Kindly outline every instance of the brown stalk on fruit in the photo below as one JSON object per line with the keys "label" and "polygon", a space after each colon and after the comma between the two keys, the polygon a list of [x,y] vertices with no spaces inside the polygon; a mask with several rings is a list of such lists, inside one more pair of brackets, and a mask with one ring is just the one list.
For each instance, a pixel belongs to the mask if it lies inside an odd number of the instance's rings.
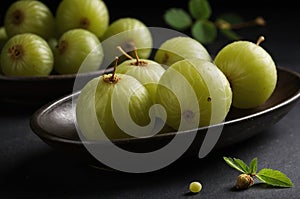
{"label": "brown stalk on fruit", "polygon": [[216,25],[221,29],[240,29],[253,26],[263,26],[267,23],[266,22],[263,17],[258,17],[253,20],[248,21],[234,24],[230,24],[230,23],[226,21],[218,22]]}
{"label": "brown stalk on fruit", "polygon": [[256,44],[257,45],[259,46],[265,39],[263,36],[260,36],[257,41]]}
{"label": "brown stalk on fruit", "polygon": [[239,29],[247,27],[256,26],[256,25],[260,26],[264,26],[266,24],[265,20],[261,17],[258,17],[253,20],[240,23],[235,24],[231,24],[230,27],[232,29]]}
{"label": "brown stalk on fruit", "polygon": [[[134,46],[134,53],[136,58],[136,62],[132,63],[132,65],[139,66],[146,66],[148,63],[146,61],[140,60],[137,52],[137,50]],[[117,46],[117,48],[122,54],[128,58],[128,59],[133,60],[134,58],[128,54],[128,53],[123,50],[121,46]]]}
{"label": "brown stalk on fruit", "polygon": [[104,82],[109,83],[114,83],[118,82],[119,79],[116,75],[116,70],[118,63],[119,58],[117,57],[115,57],[114,63],[113,70],[112,74],[104,75],[103,80]]}

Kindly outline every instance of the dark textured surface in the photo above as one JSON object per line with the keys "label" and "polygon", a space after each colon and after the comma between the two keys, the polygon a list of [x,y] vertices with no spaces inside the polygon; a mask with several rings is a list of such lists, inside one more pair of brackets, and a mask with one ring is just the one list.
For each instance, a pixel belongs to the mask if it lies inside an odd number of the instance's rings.
{"label": "dark textured surface", "polygon": [[[29,120],[37,107],[25,107],[20,105],[0,103],[0,198],[97,198],[214,198],[244,198],[297,199],[300,195],[300,132],[300,107],[299,103],[279,122],[256,136],[245,141],[215,152],[206,157],[187,164],[176,164],[156,172],[144,174],[129,174],[117,172],[99,170],[89,165],[82,164],[51,148],[32,132],[29,125]],[[260,6],[257,1],[240,1],[236,6],[233,1],[227,2],[214,0],[213,4],[217,6],[219,11],[228,10],[239,12],[251,19],[259,14],[264,16],[267,21],[267,26],[259,29],[252,28],[240,31],[248,40],[256,40],[258,35],[264,34],[267,40],[262,44],[273,56],[277,64],[291,69],[300,72],[300,58],[299,15],[293,5],[293,1],[280,2],[280,8],[276,8],[279,3],[271,1],[261,1],[264,5]],[[295,186],[288,189],[274,189],[258,183],[248,190],[237,192],[232,189],[238,173],[226,165],[222,159],[223,156],[238,157],[248,162],[254,157],[258,157],[258,168],[268,167],[280,170],[290,177]],[[153,15],[159,18],[161,10],[155,11],[153,0],[135,7],[128,1],[124,1],[118,8],[118,3],[112,4],[118,12],[112,14],[116,17],[129,14],[140,16],[152,25],[163,24],[160,19],[154,19]],[[188,184],[194,180],[199,180],[203,185],[203,190],[197,195],[189,195],[188,190]],[[208,47],[212,54],[216,53],[225,43],[219,42]],[[168,4],[172,6],[171,0],[160,7],[165,8]],[[1,1],[1,10],[3,3],[8,1]],[[154,1],[158,4],[162,2]]]}

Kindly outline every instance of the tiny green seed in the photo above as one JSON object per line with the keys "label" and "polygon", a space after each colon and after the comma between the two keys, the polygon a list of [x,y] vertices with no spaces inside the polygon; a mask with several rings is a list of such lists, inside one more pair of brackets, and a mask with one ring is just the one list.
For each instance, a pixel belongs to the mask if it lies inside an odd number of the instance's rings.
{"label": "tiny green seed", "polygon": [[202,186],[201,183],[197,182],[191,182],[189,186],[189,190],[193,193],[197,193],[201,191],[202,190]]}

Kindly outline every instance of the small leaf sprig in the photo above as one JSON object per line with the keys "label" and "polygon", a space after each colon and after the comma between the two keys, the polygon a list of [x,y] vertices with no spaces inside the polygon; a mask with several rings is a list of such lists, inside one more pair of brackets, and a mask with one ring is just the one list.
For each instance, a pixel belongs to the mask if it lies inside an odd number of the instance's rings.
{"label": "small leaf sprig", "polygon": [[286,188],[293,187],[293,184],[289,178],[283,173],[277,170],[275,170],[268,168],[264,168],[260,170],[257,173],[257,157],[253,158],[251,161],[249,166],[243,161],[242,160],[237,158],[223,157],[223,158],[228,165],[242,173],[238,177],[235,186],[236,189],[246,189],[250,187],[254,184],[254,180],[253,177],[254,177],[258,178],[261,182],[265,183],[274,187],[279,187]]}
{"label": "small leaf sprig", "polygon": [[252,26],[264,26],[266,22],[262,17],[258,17],[253,20],[249,21],[244,21],[239,15],[232,13],[224,14],[220,15],[214,22],[211,18],[212,14],[212,10],[208,0],[189,0],[188,7],[188,11],[181,8],[171,8],[166,11],[164,15],[164,19],[167,24],[171,27],[175,29],[180,31],[184,31],[190,29],[192,37],[204,44],[208,44],[211,43],[217,39],[219,33],[229,39],[233,40],[237,40],[241,38],[234,30]]}

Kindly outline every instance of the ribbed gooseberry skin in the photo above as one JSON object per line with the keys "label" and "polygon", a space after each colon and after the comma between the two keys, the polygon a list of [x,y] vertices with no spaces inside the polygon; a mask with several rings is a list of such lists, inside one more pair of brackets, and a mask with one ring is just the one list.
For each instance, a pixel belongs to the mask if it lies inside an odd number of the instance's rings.
{"label": "ribbed gooseberry skin", "polygon": [[277,72],[275,63],[270,54],[262,47],[250,41],[235,41],[224,46],[217,54],[214,60],[214,62],[226,76],[230,83],[233,93],[233,106],[239,108],[247,109],[250,108],[254,108],[261,105],[268,100],[275,88],[277,81]]}
{"label": "ribbed gooseberry skin", "polygon": [[185,59],[195,58],[202,59],[208,61],[212,61],[212,59],[209,53],[205,47],[198,41],[190,37],[186,36],[177,36],[169,39],[168,39],[161,44],[155,54],[154,59],[157,62],[161,64],[166,68],[170,66],[176,62]]}
{"label": "ribbed gooseberry skin", "polygon": [[131,60],[127,60],[123,62],[117,67],[116,72],[133,76],[134,77],[142,83],[147,89],[153,100],[154,102],[155,98],[157,85],[161,77],[165,71],[165,70],[161,65],[156,62],[152,60],[146,59],[139,59],[137,60],[133,59]]}
{"label": "ribbed gooseberry skin", "polygon": [[[76,117],[77,125],[85,140],[92,140],[119,139],[133,137],[125,131],[117,124],[116,115],[112,114],[114,110],[123,125],[130,125],[130,120],[138,126],[146,126],[150,121],[149,110],[153,103],[147,89],[135,78],[129,75],[116,73],[115,75],[116,81],[111,81],[112,74],[103,75],[89,81],[80,92],[76,106]],[[151,131],[145,131],[144,137],[148,132],[151,136]],[[126,111],[128,109],[129,116]],[[126,102],[128,98],[128,105]],[[133,131],[137,131],[134,128]]]}
{"label": "ribbed gooseberry skin", "polygon": [[52,72],[53,68],[54,60],[53,54],[51,49],[47,42],[41,37],[35,34],[31,33],[21,33],[23,34],[18,34],[10,38],[5,44],[2,49],[1,54],[1,68],[4,75],[11,76],[44,76],[48,75]]}
{"label": "ribbed gooseberry skin", "polygon": [[56,23],[56,27],[57,35],[60,36],[65,32],[71,29],[78,28],[82,28],[88,30],[92,32],[99,38],[103,35],[107,28],[109,24],[109,11],[104,1],[100,0],[62,0],[58,6],[56,12],[56,18],[55,16]]}
{"label": "ribbed gooseberry skin", "polygon": [[5,14],[4,23],[4,27],[9,38],[17,34],[24,33],[33,33],[38,35],[42,37],[47,40],[52,37],[54,37],[54,33],[55,23],[53,14],[49,8],[43,2],[39,1],[16,1],[10,5]]}
{"label": "ribbed gooseberry skin", "polygon": [[149,28],[140,20],[136,18],[130,17],[124,17],[116,20],[111,23],[105,33],[101,38],[101,41],[108,41],[107,48],[108,53],[106,54],[111,54],[115,55],[117,51],[116,47],[120,46],[125,50],[123,51],[130,53],[133,57],[135,53],[132,53],[136,48],[139,58],[144,59],[149,58],[152,51],[153,44],[153,40],[152,35]]}
{"label": "ribbed gooseberry skin", "polygon": [[166,123],[174,129],[184,130],[207,126],[221,122],[225,119],[230,109],[232,97],[232,92],[228,81],[223,73],[211,62],[200,59],[184,59],[173,64],[167,69],[160,79],[158,83],[156,97],[156,102],[164,107],[167,114],[167,118]]}
{"label": "ribbed gooseberry skin", "polygon": [[55,62],[54,67],[55,71],[60,74],[72,74],[79,73],[90,72],[98,70],[103,60],[104,55],[101,43],[97,36],[88,30],[78,28],[76,29],[72,29],[64,33],[59,39],[56,47],[54,50],[54,58]]}

